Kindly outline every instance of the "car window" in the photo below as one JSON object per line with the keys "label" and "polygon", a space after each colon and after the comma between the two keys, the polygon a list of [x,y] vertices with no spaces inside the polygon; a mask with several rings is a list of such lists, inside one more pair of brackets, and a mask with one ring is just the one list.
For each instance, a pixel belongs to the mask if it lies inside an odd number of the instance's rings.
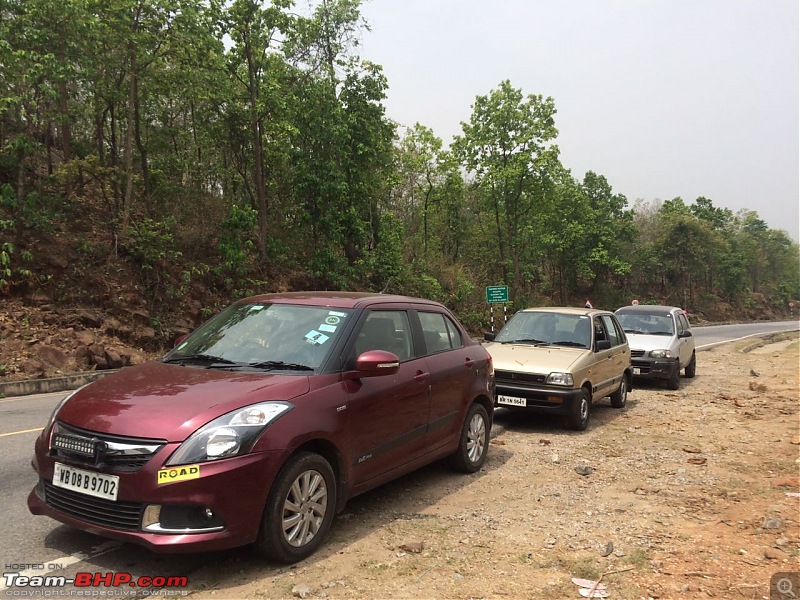
{"label": "car window", "polygon": [[[418,314],[428,354],[449,350],[455,346],[451,339],[449,328],[448,330],[447,320],[443,314],[431,312],[418,312]],[[460,346],[460,335],[458,342]]]}
{"label": "car window", "polygon": [[244,303],[234,305],[216,316],[195,331],[190,337],[167,354],[164,360],[175,361],[189,357],[203,355],[233,362],[240,366],[268,363],[295,363],[315,368],[321,364],[334,344],[352,311],[348,309],[333,310],[323,307],[274,303]]}
{"label": "car window", "polygon": [[458,348],[463,346],[463,342],[462,338],[461,333],[451,319],[445,317],[445,324],[447,328],[450,338],[451,346],[454,348]]}
{"label": "car window", "polygon": [[401,361],[409,359],[412,355],[411,350],[411,336],[408,316],[405,311],[370,311],[360,329],[356,340],[355,349],[356,356],[366,351],[378,349],[394,353]]}
{"label": "car window", "polygon": [[593,320],[594,326],[594,332],[595,342],[603,341],[609,339],[606,333],[604,325],[599,317],[595,317]]}
{"label": "car window", "polygon": [[494,341],[505,343],[550,343],[555,342],[557,314],[548,312],[521,312],[515,314],[504,326],[496,337]]}
{"label": "car window", "polygon": [[691,329],[687,319],[685,315],[681,314],[678,316],[679,324],[680,322],[680,327],[679,331],[683,331]]}
{"label": "car window", "polygon": [[612,347],[620,345],[622,342],[621,332],[618,331],[615,325],[613,317],[610,315],[601,315],[601,319],[605,327],[609,339]]}

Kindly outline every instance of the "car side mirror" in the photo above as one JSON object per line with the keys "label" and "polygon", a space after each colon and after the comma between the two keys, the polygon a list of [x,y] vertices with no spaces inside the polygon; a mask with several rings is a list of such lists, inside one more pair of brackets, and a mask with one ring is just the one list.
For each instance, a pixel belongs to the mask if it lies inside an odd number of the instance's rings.
{"label": "car side mirror", "polygon": [[388,375],[395,375],[399,370],[399,358],[393,353],[382,350],[370,350],[360,354],[356,360],[355,370],[343,373],[344,378],[349,380]]}
{"label": "car side mirror", "polygon": [[494,341],[496,336],[497,335],[493,332],[485,332],[484,335],[484,340],[489,341]]}
{"label": "car side mirror", "polygon": [[605,350],[609,350],[611,348],[611,344],[610,340],[600,340],[596,342],[595,347],[595,351],[597,352]]}
{"label": "car side mirror", "polygon": [[685,331],[681,331],[678,335],[679,338],[685,338],[692,337],[692,332],[688,330],[683,330]]}

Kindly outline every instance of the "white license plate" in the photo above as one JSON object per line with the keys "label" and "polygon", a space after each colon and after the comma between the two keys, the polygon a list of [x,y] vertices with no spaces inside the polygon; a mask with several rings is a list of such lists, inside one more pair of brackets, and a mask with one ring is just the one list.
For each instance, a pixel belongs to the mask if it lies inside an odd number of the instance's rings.
{"label": "white license plate", "polygon": [[638,375],[641,374],[641,369],[639,368],[633,368],[633,373],[634,375]]}
{"label": "white license plate", "polygon": [[498,404],[517,406],[526,406],[527,403],[525,398],[506,396],[502,395],[498,395]]}
{"label": "white license plate", "polygon": [[119,477],[78,469],[55,462],[53,482],[54,486],[113,501],[117,500],[119,485]]}

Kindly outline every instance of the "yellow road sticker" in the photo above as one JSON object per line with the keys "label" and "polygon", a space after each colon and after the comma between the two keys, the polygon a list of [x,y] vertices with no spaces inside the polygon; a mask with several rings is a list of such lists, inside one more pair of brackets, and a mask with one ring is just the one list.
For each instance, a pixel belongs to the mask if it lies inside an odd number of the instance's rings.
{"label": "yellow road sticker", "polygon": [[183,466],[159,470],[157,477],[157,484],[159,485],[188,480],[195,479],[200,477],[200,465],[186,465],[188,466]]}

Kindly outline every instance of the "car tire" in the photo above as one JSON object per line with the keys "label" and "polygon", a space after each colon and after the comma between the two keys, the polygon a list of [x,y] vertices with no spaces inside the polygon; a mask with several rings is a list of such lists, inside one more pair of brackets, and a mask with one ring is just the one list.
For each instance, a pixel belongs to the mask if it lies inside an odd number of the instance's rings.
{"label": "car tire", "polygon": [[689,362],[685,368],[685,376],[688,378],[694,378],[696,374],[696,354],[693,350],[692,356]]}
{"label": "car tire", "polygon": [[676,359],[675,364],[673,371],[667,380],[666,383],[667,388],[671,390],[678,390],[680,383],[679,379],[680,375],[680,364]]}
{"label": "car tire", "polygon": [[627,379],[627,375],[624,374],[618,390],[610,395],[610,402],[612,407],[617,408],[623,408],[626,406],[628,389]]}
{"label": "car tire", "polygon": [[478,471],[485,462],[487,455],[491,425],[486,408],[480,404],[474,403],[467,413],[462,429],[457,450],[448,459],[449,466],[457,471],[464,473],[472,473]]}
{"label": "car tire", "polygon": [[585,430],[588,426],[589,419],[591,411],[591,395],[588,389],[582,387],[582,394],[572,405],[570,413],[567,418],[567,422],[569,427],[574,430],[579,431]]}
{"label": "car tire", "polygon": [[335,512],[337,491],[335,474],[328,461],[318,454],[305,452],[291,457],[282,468],[274,482],[268,498],[255,544],[256,550],[265,557],[273,561],[288,564],[295,563],[309,556],[320,546],[330,529]]}

